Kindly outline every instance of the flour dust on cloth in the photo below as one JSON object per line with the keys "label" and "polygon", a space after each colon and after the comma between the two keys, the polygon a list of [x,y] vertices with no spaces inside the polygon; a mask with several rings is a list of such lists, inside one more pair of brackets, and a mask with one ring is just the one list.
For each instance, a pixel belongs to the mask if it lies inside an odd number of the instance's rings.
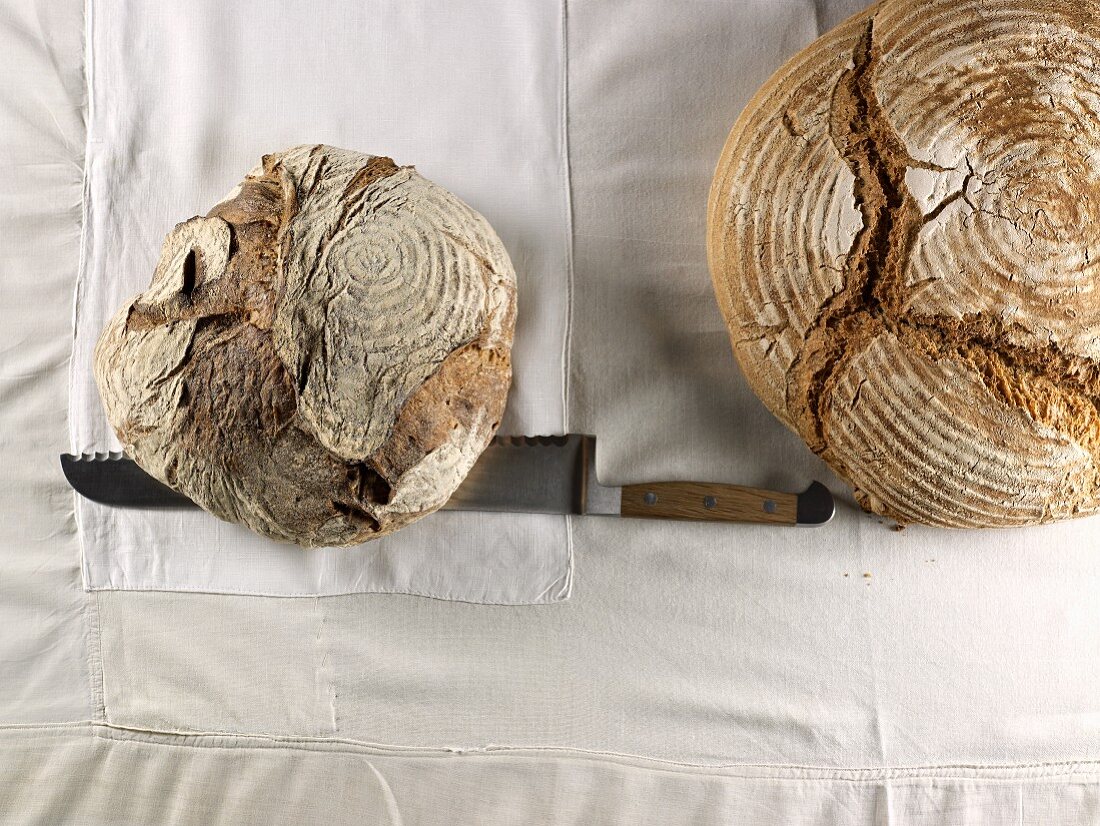
{"label": "flour dust on cloth", "polygon": [[[149,284],[165,234],[178,222],[214,204],[266,152],[303,143],[324,143],[395,158],[452,191],[486,217],[503,239],[518,275],[519,313],[513,350],[513,383],[500,433],[538,435],[564,432],[570,237],[564,145],[560,10],[543,3],[486,4],[474,9],[433,11],[427,27],[422,7],[400,4],[381,11],[346,5],[339,24],[312,12],[289,24],[248,1],[231,8],[203,0],[184,11],[121,11],[108,4],[89,3],[87,72],[89,103],[82,256],[75,301],[75,336],[70,389],[70,440],[74,452],[118,450],[92,376],[92,350],[101,331],[120,305]],[[573,573],[568,516],[439,512],[380,540],[349,548],[304,549],[271,541],[200,511],[150,511],[110,508],[77,498],[85,588],[188,591],[293,596],[394,592],[473,602],[525,605],[567,598]],[[307,68],[290,59],[305,41],[325,44]],[[364,31],[387,33],[371,50],[361,48]],[[241,53],[243,41],[267,43],[277,47]]]}

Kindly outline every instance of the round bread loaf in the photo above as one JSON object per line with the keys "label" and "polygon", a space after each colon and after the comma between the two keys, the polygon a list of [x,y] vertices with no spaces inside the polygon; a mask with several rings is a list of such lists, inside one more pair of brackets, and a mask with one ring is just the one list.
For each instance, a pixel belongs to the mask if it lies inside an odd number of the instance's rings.
{"label": "round bread loaf", "polygon": [[499,423],[511,377],[510,354],[515,315],[515,277],[508,255],[486,220],[450,193],[389,159],[316,144],[269,155],[209,214],[178,224],[166,239],[150,287],[125,305],[103,331],[95,352],[95,375],[109,419],[127,453],[144,469],[222,519],[237,522],[270,537],[304,546],[351,545],[389,533],[443,506],[489,443]]}
{"label": "round bread loaf", "polygon": [[816,41],[781,68],[753,98],[734,126],[723,151],[709,198],[708,251],[714,285],[742,371],[763,402],[852,485],[863,508],[899,521],[956,527],[1011,526],[1045,522],[1091,513],[1100,505],[1100,4],[1095,0],[884,0]]}

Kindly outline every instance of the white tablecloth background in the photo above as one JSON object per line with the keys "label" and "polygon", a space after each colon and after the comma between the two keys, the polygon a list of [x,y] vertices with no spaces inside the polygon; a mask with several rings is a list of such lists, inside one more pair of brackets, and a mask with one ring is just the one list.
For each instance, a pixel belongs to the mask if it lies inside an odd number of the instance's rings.
{"label": "white tablecloth background", "polygon": [[[64,823],[227,822],[444,823],[1075,824],[1100,819],[1100,601],[1096,521],[1015,533],[961,534],[909,529],[898,535],[847,506],[829,529],[808,531],[576,520],[574,595],[558,604],[506,607],[377,594],[289,598],[83,589],[73,501],[55,461],[68,444],[68,375],[86,149],[83,11],[78,4],[15,0],[0,6],[0,42],[7,57],[0,93],[0,433],[6,470],[0,478],[0,805],[4,821]],[[598,432],[601,475],[614,481],[680,475],[794,486],[824,469],[747,396],[729,357],[702,263],[702,199],[725,132],[752,89],[781,61],[847,10],[804,2],[614,4],[578,0],[554,8],[567,68],[574,288],[569,427]],[[306,52],[285,58],[323,67],[324,37],[317,33]],[[382,26],[362,46],[402,52]],[[259,21],[241,48],[270,46]],[[140,121],[150,113],[122,111],[110,117]]]}

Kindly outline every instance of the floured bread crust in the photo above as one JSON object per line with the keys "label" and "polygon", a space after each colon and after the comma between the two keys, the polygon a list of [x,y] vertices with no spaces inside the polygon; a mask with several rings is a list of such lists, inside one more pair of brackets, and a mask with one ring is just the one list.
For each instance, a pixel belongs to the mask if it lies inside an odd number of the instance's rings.
{"label": "floured bread crust", "polygon": [[1045,522],[1094,512],[1100,504],[1100,63],[1100,3],[1063,0],[884,0],[825,35],[782,67],[756,95],[734,126],[723,152],[710,194],[708,248],[714,286],[743,372],[764,403],[853,485],[863,507],[898,520],[956,527],[1010,526]]}
{"label": "floured bread crust", "polygon": [[511,377],[510,352],[515,320],[515,276],[506,252],[487,221],[452,195],[392,160],[317,144],[270,155],[209,215],[181,223],[167,236],[151,286],[113,317],[96,346],[95,373],[108,416],[126,450],[142,467],[216,515],[276,539],[307,546],[356,544],[391,532],[444,505],[489,442],[500,421]]}

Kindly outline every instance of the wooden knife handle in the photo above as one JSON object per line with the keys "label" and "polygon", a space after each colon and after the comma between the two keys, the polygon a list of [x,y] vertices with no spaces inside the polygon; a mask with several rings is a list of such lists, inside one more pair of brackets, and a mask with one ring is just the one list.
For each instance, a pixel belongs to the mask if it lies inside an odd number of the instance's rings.
{"label": "wooden knife handle", "polygon": [[797,524],[797,495],[770,491],[734,485],[687,482],[663,482],[622,486],[621,517],[738,522],[753,522],[792,525]]}

